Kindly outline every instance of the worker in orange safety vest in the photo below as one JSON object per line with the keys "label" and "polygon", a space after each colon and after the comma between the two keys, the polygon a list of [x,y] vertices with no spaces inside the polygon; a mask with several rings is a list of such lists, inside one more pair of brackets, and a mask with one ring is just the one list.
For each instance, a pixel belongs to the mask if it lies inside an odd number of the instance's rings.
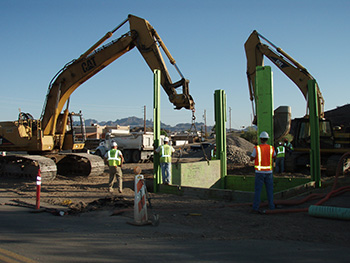
{"label": "worker in orange safety vest", "polygon": [[273,200],[273,159],[275,158],[276,154],[274,147],[266,143],[270,136],[264,131],[259,135],[261,144],[255,146],[253,151],[251,155],[251,161],[255,160],[255,188],[253,206],[253,213],[258,213],[261,211],[259,210],[261,199],[261,193],[263,185],[265,184],[269,206],[269,209],[276,209]]}

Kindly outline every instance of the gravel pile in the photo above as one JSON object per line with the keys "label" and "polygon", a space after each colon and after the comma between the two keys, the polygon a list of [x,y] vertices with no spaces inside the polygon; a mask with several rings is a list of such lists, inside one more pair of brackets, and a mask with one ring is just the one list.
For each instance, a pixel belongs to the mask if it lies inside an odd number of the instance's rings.
{"label": "gravel pile", "polygon": [[[250,155],[253,151],[254,145],[248,141],[240,137],[234,135],[228,134],[226,139],[227,145],[227,163],[242,165],[246,165],[250,163]],[[200,148],[194,150],[189,147],[185,147],[185,148],[182,152],[182,157],[187,158],[203,158],[205,161],[204,151]],[[213,146],[209,146],[204,149],[206,157],[210,160],[210,152]],[[216,141],[211,141],[212,145]],[[179,157],[175,153],[174,157]]]}
{"label": "gravel pile", "polygon": [[232,145],[228,145],[227,148],[227,162],[229,163],[238,164],[242,164],[246,165],[250,163],[250,158],[247,152],[247,151],[244,150],[236,146]]}
{"label": "gravel pile", "polygon": [[226,139],[227,145],[227,162],[229,163],[238,164],[242,164],[246,165],[250,163],[250,155],[253,151],[254,145],[248,141],[240,137],[231,135],[228,135]]}

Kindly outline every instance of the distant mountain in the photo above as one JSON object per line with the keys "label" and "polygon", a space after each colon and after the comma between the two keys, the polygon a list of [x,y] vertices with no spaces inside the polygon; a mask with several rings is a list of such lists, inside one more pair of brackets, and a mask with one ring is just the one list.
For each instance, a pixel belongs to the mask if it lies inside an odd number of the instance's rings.
{"label": "distant mountain", "polygon": [[[93,124],[97,124],[103,126],[105,125],[110,126],[118,126],[116,125],[125,126],[130,126],[130,128],[141,127],[145,126],[144,125],[144,121],[142,118],[138,118],[138,117],[133,116],[131,117],[120,119],[118,119],[114,121],[102,121],[100,122],[94,119],[87,119],[85,120],[85,124],[86,126],[90,126]],[[161,128],[164,129],[171,131],[185,131],[190,129],[192,124],[190,123],[180,123],[174,126],[168,125],[164,123],[161,122]],[[200,131],[202,126],[204,130],[204,123],[200,123],[196,122],[195,124],[197,131]],[[146,120],[146,127],[152,127],[153,129],[153,121],[151,120]],[[207,132],[210,132],[213,126],[207,126]]]}

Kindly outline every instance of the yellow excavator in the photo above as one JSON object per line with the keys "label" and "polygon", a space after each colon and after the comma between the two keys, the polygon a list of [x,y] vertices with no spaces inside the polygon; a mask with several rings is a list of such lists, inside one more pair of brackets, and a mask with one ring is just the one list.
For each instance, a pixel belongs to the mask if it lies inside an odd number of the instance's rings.
{"label": "yellow excavator", "polygon": [[[312,75],[299,63],[284,51],[266,38],[256,31],[253,31],[245,43],[245,50],[247,61],[247,74],[250,97],[253,107],[254,119],[256,119],[255,104],[255,90],[256,66],[264,66],[264,55],[285,74],[290,79],[294,82],[302,93],[306,101],[308,100],[308,80],[314,80]],[[294,119],[292,122],[290,118],[275,119],[279,116],[275,114],[274,124],[278,123],[278,130],[275,126],[275,140],[278,141],[290,132],[293,137],[292,143],[294,148],[293,154],[286,159],[286,170],[290,171],[294,171],[298,168],[309,165],[310,137],[309,114],[307,111],[305,117]],[[317,100],[319,115],[320,140],[321,156],[321,164],[326,170],[326,175],[334,175],[339,160],[343,154],[350,151],[348,147],[349,141],[339,144],[336,139],[336,135],[330,121],[324,118],[324,99],[318,85],[317,88]],[[260,40],[264,40],[264,43]]]}
{"label": "yellow excavator", "polygon": [[[86,175],[103,173],[104,165],[101,157],[86,153],[79,153],[84,147],[84,140],[74,135],[73,122],[77,123],[76,119],[81,122],[82,134],[84,134],[84,122],[81,113],[68,112],[69,100],[72,93],[83,83],[124,54],[136,47],[144,58],[151,70],[159,69],[161,73],[161,84],[169,99],[176,109],[186,108],[184,109],[194,110],[194,102],[192,97],[189,93],[189,81],[184,78],[175,61],[157,33],[147,20],[131,15],[118,26],[109,32],[78,58],[66,64],[54,77],[50,83],[42,113],[40,119],[34,119],[31,114],[21,112],[17,121],[0,122],[0,151],[6,152],[0,159],[0,173],[7,175],[18,175],[36,177],[39,168],[43,180],[53,180],[57,173],[64,174],[75,174]],[[173,83],[171,79],[161,53],[160,47],[164,52],[181,77],[179,81]],[[100,46],[128,21],[131,30],[103,46]],[[178,87],[182,87],[182,93],[177,92]]]}

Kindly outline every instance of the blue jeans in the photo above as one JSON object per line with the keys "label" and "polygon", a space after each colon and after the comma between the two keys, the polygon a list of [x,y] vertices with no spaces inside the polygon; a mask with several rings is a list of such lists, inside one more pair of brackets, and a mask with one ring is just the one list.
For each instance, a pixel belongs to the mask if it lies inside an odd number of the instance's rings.
{"label": "blue jeans", "polygon": [[263,185],[265,184],[267,195],[269,207],[269,209],[275,209],[275,206],[273,202],[273,176],[272,172],[270,173],[261,173],[256,171],[255,174],[255,189],[253,205],[253,210],[258,210],[260,205],[261,199],[261,193]]}
{"label": "blue jeans", "polygon": [[275,168],[276,173],[283,173],[284,171],[284,166],[285,158],[283,157],[278,157],[280,158],[276,158],[276,170]]}
{"label": "blue jeans", "polygon": [[162,172],[162,176],[163,184],[166,183],[170,184],[171,182],[171,163],[160,163]]}

